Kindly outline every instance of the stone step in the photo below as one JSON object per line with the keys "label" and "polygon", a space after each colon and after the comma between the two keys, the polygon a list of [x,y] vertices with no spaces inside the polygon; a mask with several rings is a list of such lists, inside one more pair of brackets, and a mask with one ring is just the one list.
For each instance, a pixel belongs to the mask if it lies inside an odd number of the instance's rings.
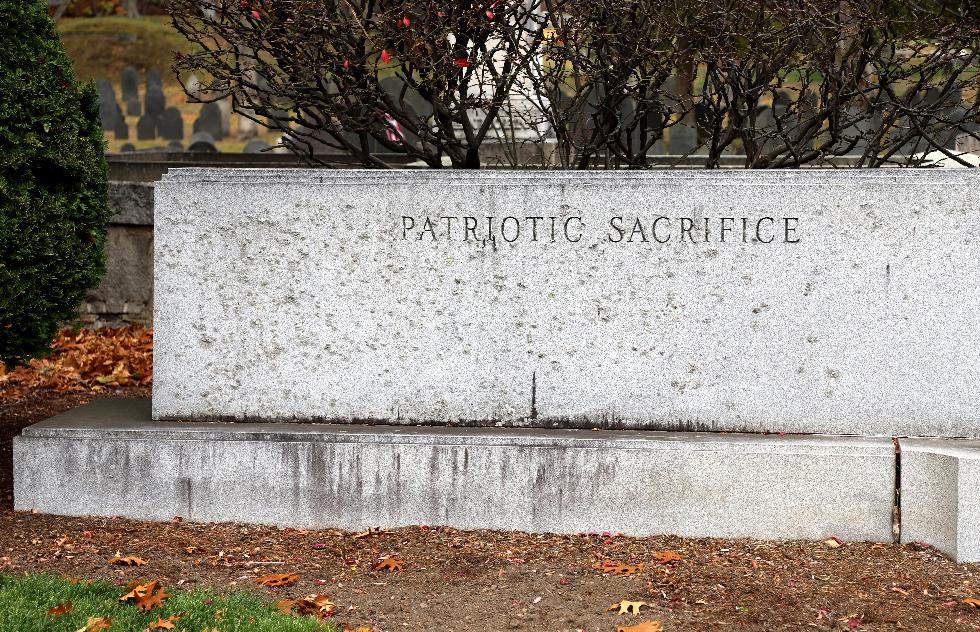
{"label": "stone step", "polygon": [[894,449],[890,439],[855,437],[529,429],[380,426],[342,424],[154,422],[147,400],[99,400],[26,429],[15,441],[15,508],[65,515],[116,515],[155,520],[233,521],[304,527],[333,527],[351,530],[421,524],[537,532],[621,532],[625,534],[810,539],[837,536],[847,540],[891,541],[894,488]]}

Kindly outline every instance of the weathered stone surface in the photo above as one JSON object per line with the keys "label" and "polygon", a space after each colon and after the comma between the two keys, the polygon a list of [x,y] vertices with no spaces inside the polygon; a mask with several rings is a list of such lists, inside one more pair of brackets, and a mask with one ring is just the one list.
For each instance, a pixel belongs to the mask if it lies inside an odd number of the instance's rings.
{"label": "weathered stone surface", "polygon": [[[980,431],[980,362],[973,351],[980,346],[980,259],[974,229],[980,204],[980,173],[961,170],[628,173],[191,170],[172,170],[156,188],[156,278],[154,414],[158,418],[381,420],[394,423],[443,422],[803,432],[882,435],[977,435]],[[425,217],[477,217],[476,239],[464,240],[459,218],[448,241],[445,222],[424,233]],[[520,217],[522,233],[512,244],[517,219],[491,242],[482,242],[487,218]],[[750,218],[750,234],[743,244],[740,227],[720,243],[720,217]],[[681,217],[710,229],[709,242],[680,241]],[[651,222],[663,214],[669,225],[670,243],[655,242]],[[534,242],[527,216],[556,217],[556,241],[545,218]],[[612,217],[622,217],[623,235],[609,225]],[[647,243],[631,227],[641,217]]]}
{"label": "weathered stone surface", "polygon": [[304,527],[334,527],[357,530],[372,526],[436,524],[467,528],[560,532],[620,531],[629,534],[774,538],[822,538],[834,535],[850,540],[890,541],[895,456],[889,439],[611,431],[423,427],[378,427],[354,425],[159,423],[150,422],[148,401],[100,400],[26,429],[14,444],[15,508],[67,515],[118,515],[167,521],[176,514],[193,521],[240,521]]}
{"label": "weathered stone surface", "polygon": [[152,318],[153,302],[153,269],[152,265],[153,235],[151,227],[146,226],[117,224],[109,225],[106,242],[106,271],[97,287],[88,292],[80,310],[80,317],[86,324],[98,326],[131,323],[149,324]]}
{"label": "weathered stone surface", "polygon": [[980,441],[947,439],[902,439],[901,444],[901,482],[902,542],[927,542],[962,563],[980,561],[980,448]]}
{"label": "weathered stone surface", "polygon": [[113,214],[110,220],[112,224],[122,224],[137,225],[153,227],[153,198],[154,182],[117,182],[113,181],[108,186],[108,198],[109,206]]}

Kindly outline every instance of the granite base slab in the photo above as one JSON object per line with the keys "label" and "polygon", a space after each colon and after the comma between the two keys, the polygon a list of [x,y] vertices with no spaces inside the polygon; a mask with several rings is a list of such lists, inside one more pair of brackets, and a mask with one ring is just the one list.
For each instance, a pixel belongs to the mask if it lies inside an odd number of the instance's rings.
{"label": "granite base slab", "polygon": [[903,439],[901,446],[902,542],[928,542],[960,563],[980,561],[980,441],[947,439]]}
{"label": "granite base slab", "polygon": [[447,525],[459,528],[559,532],[613,531],[634,535],[664,534],[771,539],[815,539],[835,535],[846,540],[891,541],[895,474],[893,441],[881,438],[742,434],[304,424],[152,422],[148,400],[99,400],[25,429],[14,445],[15,509],[65,515],[117,515],[153,520],[234,521],[300,527],[332,527],[357,531],[372,526]]}

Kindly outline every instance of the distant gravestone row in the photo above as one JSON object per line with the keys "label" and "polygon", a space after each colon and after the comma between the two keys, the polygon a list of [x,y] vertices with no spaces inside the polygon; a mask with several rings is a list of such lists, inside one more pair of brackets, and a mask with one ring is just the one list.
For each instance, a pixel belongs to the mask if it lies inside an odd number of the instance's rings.
{"label": "distant gravestone row", "polygon": [[[161,139],[170,142],[167,146],[168,150],[182,151],[185,134],[184,120],[179,108],[167,106],[160,72],[152,69],[146,72],[143,99],[140,98],[140,74],[134,67],[127,67],[122,71],[120,79],[121,99],[117,98],[112,82],[102,79],[96,81],[96,87],[99,97],[102,127],[120,140],[130,140],[130,128],[124,117],[138,117],[135,129],[136,139],[141,141]],[[225,99],[221,101],[203,104],[199,115],[194,123],[188,150],[216,152],[215,142],[228,136],[230,132],[231,102]],[[197,86],[197,97],[204,96],[200,89],[200,82],[192,77],[189,83]],[[135,151],[135,147],[128,143],[122,147],[122,151]],[[247,126],[250,131],[246,137],[251,138],[258,132]]]}

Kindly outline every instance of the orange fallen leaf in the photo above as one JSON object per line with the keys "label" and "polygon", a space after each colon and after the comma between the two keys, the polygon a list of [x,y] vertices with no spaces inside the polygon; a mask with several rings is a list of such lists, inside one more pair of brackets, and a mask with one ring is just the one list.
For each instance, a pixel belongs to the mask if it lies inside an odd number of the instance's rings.
{"label": "orange fallen leaf", "polygon": [[262,575],[254,580],[259,584],[268,587],[280,587],[291,586],[299,581],[299,575],[295,573],[283,573],[275,574]]}
{"label": "orange fallen leaf", "polygon": [[142,566],[148,563],[144,560],[135,556],[121,556],[117,555],[107,561],[107,564],[111,565]]}
{"label": "orange fallen leaf", "polygon": [[131,582],[125,588],[129,591],[118,599],[120,601],[125,602],[146,596],[154,591],[159,583],[155,580],[154,580],[145,584],[140,584],[137,582]]}
{"label": "orange fallen leaf", "polygon": [[900,594],[904,596],[908,596],[909,592],[908,590],[904,590],[898,587],[892,587],[891,590]]}
{"label": "orange fallen leaf", "polygon": [[85,626],[77,630],[76,632],[102,632],[110,628],[112,620],[106,617],[89,617]]}
{"label": "orange fallen leaf", "polygon": [[64,615],[73,611],[73,605],[70,601],[63,604],[59,604],[51,608],[47,611],[47,615],[56,617]]}
{"label": "orange fallen leaf", "polygon": [[162,604],[163,599],[172,596],[166,593],[165,594],[165,589],[161,587],[158,591],[150,593],[144,596],[136,598],[135,603],[136,607],[143,612],[147,612],[156,607],[162,607],[163,603]]}
{"label": "orange fallen leaf", "polygon": [[661,621],[657,620],[649,620],[633,626],[623,626],[617,627],[617,632],[662,632],[663,630]]}
{"label": "orange fallen leaf", "polygon": [[156,621],[149,624],[147,630],[171,630],[176,629],[175,623],[185,616],[186,613],[178,613],[180,614],[172,615],[165,619],[159,619]]}
{"label": "orange fallen leaf", "polygon": [[962,600],[963,603],[970,606],[974,608],[980,608],[980,599],[972,598],[967,598]]}
{"label": "orange fallen leaf", "polygon": [[382,560],[373,567],[375,571],[388,569],[391,572],[400,571],[404,570],[404,562],[396,558],[389,557]]}
{"label": "orange fallen leaf", "polygon": [[319,619],[324,619],[334,614],[336,610],[336,606],[327,595],[316,594],[312,594],[300,599],[293,600],[291,599],[284,599],[279,601],[275,604],[278,609],[285,614],[295,614],[303,616],[313,616]]}
{"label": "orange fallen leaf", "polygon": [[683,559],[682,555],[675,551],[664,551],[660,552],[656,552],[653,557],[659,562],[664,564],[672,562],[679,561]]}
{"label": "orange fallen leaf", "polygon": [[618,609],[618,614],[622,615],[626,614],[639,615],[642,606],[649,606],[648,602],[640,601],[635,601],[637,602],[623,600],[623,601],[612,604],[607,610],[607,612]]}

